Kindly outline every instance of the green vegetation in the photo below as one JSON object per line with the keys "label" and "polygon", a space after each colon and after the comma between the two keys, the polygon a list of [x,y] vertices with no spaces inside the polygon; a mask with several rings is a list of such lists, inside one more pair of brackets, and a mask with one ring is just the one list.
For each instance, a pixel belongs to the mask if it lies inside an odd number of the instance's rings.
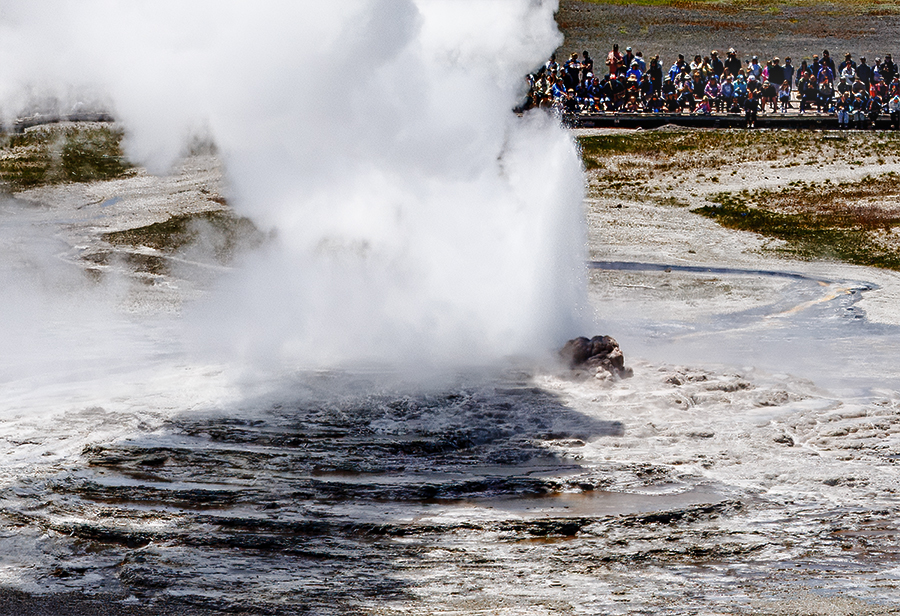
{"label": "green vegetation", "polygon": [[84,182],[111,179],[127,174],[132,167],[124,158],[121,147],[122,131],[109,126],[83,125],[48,125],[31,129],[21,134],[8,135],[0,139],[0,180],[10,191],[14,192],[41,185],[69,182]]}
{"label": "green vegetation", "polygon": [[[675,129],[654,130],[586,136],[578,139],[587,169],[602,167],[604,159],[617,155],[642,156],[657,160],[675,159],[684,154],[694,154],[704,157],[704,165],[718,167],[740,160],[774,160],[793,157],[801,153],[820,153],[831,156],[840,153],[843,158],[850,152],[855,157],[872,155],[889,156],[897,152],[900,145],[900,135],[884,132],[877,141],[869,134],[842,135],[819,131],[786,130],[758,132],[735,129],[683,130]],[[696,165],[696,157],[690,157]]]}
{"label": "green vegetation", "polygon": [[804,258],[835,258],[851,263],[900,270],[900,252],[885,240],[894,227],[900,227],[900,207],[885,207],[884,200],[900,200],[900,188],[897,175],[892,172],[876,178],[866,177],[862,181],[834,184],[827,182],[816,185],[798,182],[780,191],[764,190],[736,193],[718,193],[709,198],[715,205],[701,207],[691,211],[711,218],[729,228],[751,231],[788,242],[789,250]]}
{"label": "green vegetation", "polygon": [[210,250],[218,262],[227,263],[232,259],[238,248],[257,245],[263,241],[263,235],[249,219],[235,216],[227,211],[207,211],[203,212],[174,216],[165,221],[137,228],[104,234],[103,238],[112,245],[144,246],[168,253],[174,252],[189,245],[200,244]]}

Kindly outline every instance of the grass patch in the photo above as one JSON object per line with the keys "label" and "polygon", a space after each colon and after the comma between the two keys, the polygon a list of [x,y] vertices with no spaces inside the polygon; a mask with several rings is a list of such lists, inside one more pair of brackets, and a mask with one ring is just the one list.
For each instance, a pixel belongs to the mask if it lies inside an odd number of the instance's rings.
{"label": "grass patch", "polygon": [[831,132],[787,130],[756,132],[739,129],[669,129],[585,136],[578,138],[586,168],[600,166],[603,159],[618,155],[636,155],[659,159],[673,158],[685,154],[705,154],[716,150],[714,159],[726,163],[738,160],[771,160],[812,153],[841,152],[844,157],[851,150],[855,156],[891,154],[900,144],[900,136],[890,133],[877,142],[871,143],[871,135],[832,136]]}
{"label": "grass patch", "polygon": [[213,257],[220,263],[229,263],[239,249],[259,246],[263,240],[263,235],[249,219],[236,216],[226,211],[209,211],[199,213],[185,214],[174,216],[165,221],[127,230],[105,233],[102,238],[113,245],[124,245],[138,247],[148,247],[166,253],[172,253],[192,245],[199,246],[211,252]]}
{"label": "grass patch", "polygon": [[127,174],[133,167],[125,160],[121,146],[122,131],[111,126],[81,125],[49,125],[29,130],[22,134],[8,135],[0,140],[0,180],[12,193],[41,185],[71,182],[83,182],[112,179]]}
{"label": "grass patch", "polygon": [[[788,242],[791,251],[804,258],[838,259],[855,264],[900,270],[900,246],[885,241],[893,228],[900,226],[900,206],[884,207],[883,199],[900,198],[897,174],[891,173],[876,178],[868,177],[858,182],[835,184],[806,184],[801,182],[780,191],[762,190],[737,193],[718,193],[708,199],[715,204],[698,208],[691,211],[711,218],[729,228],[750,231]],[[882,204],[876,205],[872,200],[877,198]]]}

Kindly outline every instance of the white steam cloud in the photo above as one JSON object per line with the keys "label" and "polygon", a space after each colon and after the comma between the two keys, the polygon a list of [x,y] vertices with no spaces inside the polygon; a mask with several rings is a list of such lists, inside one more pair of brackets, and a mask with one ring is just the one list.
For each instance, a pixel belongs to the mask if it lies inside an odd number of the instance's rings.
{"label": "white steam cloud", "polygon": [[576,147],[561,128],[541,112],[518,118],[510,111],[524,92],[524,79],[562,40],[553,20],[556,3],[533,0],[444,0],[240,1],[4,0],[0,5],[0,106],[9,118],[36,92],[51,92],[62,100],[75,92],[108,101],[126,129],[128,157],[162,173],[182,153],[186,137],[203,130],[213,137],[225,162],[232,206],[275,235],[275,241],[246,261],[185,318],[194,339],[218,354],[299,365],[336,365],[362,361],[480,363],[514,355],[543,353],[579,331],[583,289],[582,177]]}

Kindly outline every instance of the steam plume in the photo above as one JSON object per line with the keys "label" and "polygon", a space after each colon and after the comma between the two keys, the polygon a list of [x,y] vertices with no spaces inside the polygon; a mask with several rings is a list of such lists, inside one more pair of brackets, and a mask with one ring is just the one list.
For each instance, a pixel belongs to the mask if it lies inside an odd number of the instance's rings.
{"label": "steam plume", "polygon": [[126,128],[128,156],[156,171],[165,171],[181,153],[187,136],[201,130],[210,132],[226,162],[230,204],[276,237],[270,245],[247,260],[187,317],[190,330],[205,348],[243,358],[316,365],[376,360],[468,363],[546,351],[575,332],[582,292],[581,165],[570,137],[542,113],[518,118],[510,111],[524,91],[523,76],[554,50],[561,38],[552,19],[556,3],[524,0],[490,2],[455,0],[197,2],[88,0],[47,2],[7,0],[0,7],[0,91],[4,113],[15,113],[29,92],[51,92],[62,101],[76,92],[108,99]]}

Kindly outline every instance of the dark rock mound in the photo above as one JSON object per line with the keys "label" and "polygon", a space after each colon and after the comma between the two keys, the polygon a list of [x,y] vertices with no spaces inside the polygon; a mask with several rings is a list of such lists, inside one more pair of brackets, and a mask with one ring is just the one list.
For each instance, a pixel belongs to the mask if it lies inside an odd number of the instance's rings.
{"label": "dark rock mound", "polygon": [[616,340],[609,336],[594,336],[593,338],[579,337],[568,341],[560,351],[560,355],[571,370],[588,372],[600,378],[609,375],[620,378],[627,378],[633,376],[633,370],[624,366],[624,357]]}

